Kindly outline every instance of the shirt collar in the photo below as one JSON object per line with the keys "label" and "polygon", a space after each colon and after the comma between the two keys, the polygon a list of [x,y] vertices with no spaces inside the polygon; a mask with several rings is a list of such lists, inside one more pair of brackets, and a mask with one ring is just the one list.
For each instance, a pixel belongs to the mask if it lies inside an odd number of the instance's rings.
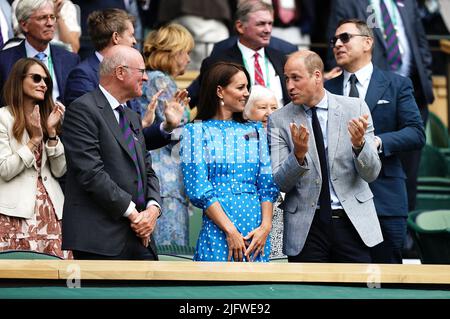
{"label": "shirt collar", "polygon": [[120,105],[122,104],[113,96],[101,85],[99,85],[99,87],[101,91],[104,95],[113,110],[114,110]]}
{"label": "shirt collar", "polygon": [[[370,63],[366,65],[354,73],[359,83],[364,86],[367,81],[369,81],[373,72],[373,65],[371,61]],[[344,70],[344,85],[348,82],[350,77],[353,73],[349,73],[348,71]]]}
{"label": "shirt collar", "polygon": [[95,54],[99,61],[102,62],[103,60],[103,56],[97,51],[95,51]]}
{"label": "shirt collar", "polygon": [[[324,96],[321,100],[316,106],[319,110],[320,109],[327,111],[328,109],[328,96],[326,90]],[[308,111],[312,108],[305,105],[303,105],[305,111]]]}
{"label": "shirt collar", "polygon": [[42,52],[46,54],[47,57],[50,56],[50,45],[47,45],[46,49],[43,51],[37,51],[25,38],[25,46],[27,57],[35,57],[38,53]]}
{"label": "shirt collar", "polygon": [[265,52],[264,47],[258,50],[259,51],[254,51],[254,50],[249,48],[244,45],[239,41],[237,43],[238,47],[240,50],[244,59],[247,60],[253,59],[254,57],[255,52],[257,52],[263,60],[265,57]]}

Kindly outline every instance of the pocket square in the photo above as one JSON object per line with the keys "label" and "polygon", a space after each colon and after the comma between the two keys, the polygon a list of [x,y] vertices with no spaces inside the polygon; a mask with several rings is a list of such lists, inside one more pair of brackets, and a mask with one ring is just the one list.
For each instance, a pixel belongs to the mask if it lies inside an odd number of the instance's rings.
{"label": "pocket square", "polygon": [[387,100],[386,100],[379,100],[378,99],[377,104],[387,104],[391,102]]}

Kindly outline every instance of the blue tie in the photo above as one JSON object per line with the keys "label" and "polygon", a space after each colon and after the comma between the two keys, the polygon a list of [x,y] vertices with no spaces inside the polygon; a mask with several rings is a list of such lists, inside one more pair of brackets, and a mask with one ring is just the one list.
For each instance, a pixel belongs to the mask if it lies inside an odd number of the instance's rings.
{"label": "blue tie", "polygon": [[42,62],[44,62],[44,61],[47,56],[45,53],[41,52],[39,52],[39,53],[35,55],[35,59],[36,58]]}
{"label": "blue tie", "polygon": [[119,113],[119,126],[122,131],[124,139],[128,149],[130,152],[137,172],[138,184],[138,188],[136,204],[138,207],[143,208],[145,204],[145,198],[144,193],[143,182],[141,173],[138,162],[135,142],[134,139],[133,131],[131,130],[129,122],[125,114],[123,105],[119,105],[116,109]]}
{"label": "blue tie", "polygon": [[312,117],[312,126],[317,150],[319,158],[322,178],[322,184],[319,198],[320,212],[319,216],[322,223],[328,226],[331,222],[332,217],[331,204],[331,200],[329,184],[328,171],[324,141],[320,123],[317,116],[317,107],[311,107]]}

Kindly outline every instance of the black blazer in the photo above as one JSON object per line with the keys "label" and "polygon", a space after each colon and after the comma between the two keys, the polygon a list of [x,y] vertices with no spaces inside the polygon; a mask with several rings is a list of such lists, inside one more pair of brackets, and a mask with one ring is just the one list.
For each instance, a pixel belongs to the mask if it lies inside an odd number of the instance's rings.
{"label": "black blazer", "polygon": [[[215,63],[221,61],[234,62],[243,65],[244,63],[241,52],[236,43],[230,48],[222,52],[215,55],[212,55],[204,59],[202,63],[199,76],[188,88],[189,95],[191,99],[190,104],[193,107],[198,104],[199,93],[204,74],[209,67]],[[264,49],[268,57],[280,79],[282,87],[284,104],[290,103],[290,98],[287,91],[284,79],[284,65],[286,61],[286,57],[285,54],[278,50],[268,47]]]}
{"label": "black blazer", "polygon": [[[130,226],[129,219],[122,217],[132,199],[136,204],[137,192],[137,174],[135,166],[111,107],[101,91],[97,88],[74,101],[66,112],[63,127],[62,141],[65,147],[67,162],[66,194],[63,212],[63,249],[77,250],[110,256],[118,255],[122,250],[128,238],[135,235]],[[147,201],[154,200],[160,203],[159,182],[151,166],[151,156],[147,154],[139,115],[125,107],[125,113],[134,132],[135,140],[137,144],[137,154]],[[151,244],[156,256],[156,248],[152,237]],[[135,207],[140,211],[145,207]]]}

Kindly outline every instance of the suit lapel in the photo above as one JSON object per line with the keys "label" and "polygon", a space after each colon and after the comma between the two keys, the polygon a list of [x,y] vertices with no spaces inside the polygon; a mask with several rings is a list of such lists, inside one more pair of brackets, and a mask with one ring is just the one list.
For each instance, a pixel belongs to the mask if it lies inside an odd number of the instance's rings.
{"label": "suit lapel", "polygon": [[369,107],[370,111],[373,112],[377,105],[377,103],[384,93],[390,84],[390,80],[386,78],[383,74],[378,68],[374,67],[374,69],[370,80],[368,89],[366,94],[365,101]]}
{"label": "suit lapel", "polygon": [[332,94],[328,94],[328,121],[327,140],[328,144],[327,149],[328,162],[330,172],[332,167],[335,156],[336,156],[337,148],[339,144],[340,137],[346,134],[341,133],[342,128],[341,121],[342,114],[341,109],[342,107],[334,97]]}
{"label": "suit lapel", "polygon": [[61,57],[56,51],[54,46],[50,45],[52,64],[53,68],[55,74],[59,92],[60,92],[60,96],[64,92],[64,88],[60,87],[63,82],[62,77],[62,66],[64,66],[64,61],[62,61]]}
{"label": "suit lapel", "polygon": [[116,118],[112,109],[107,100],[104,96],[100,89],[98,89],[94,92],[94,96],[97,102],[97,106],[102,110],[102,114],[105,121],[115,138],[119,144],[132,159],[132,155],[129,150],[124,140],[122,131],[120,128]]}

